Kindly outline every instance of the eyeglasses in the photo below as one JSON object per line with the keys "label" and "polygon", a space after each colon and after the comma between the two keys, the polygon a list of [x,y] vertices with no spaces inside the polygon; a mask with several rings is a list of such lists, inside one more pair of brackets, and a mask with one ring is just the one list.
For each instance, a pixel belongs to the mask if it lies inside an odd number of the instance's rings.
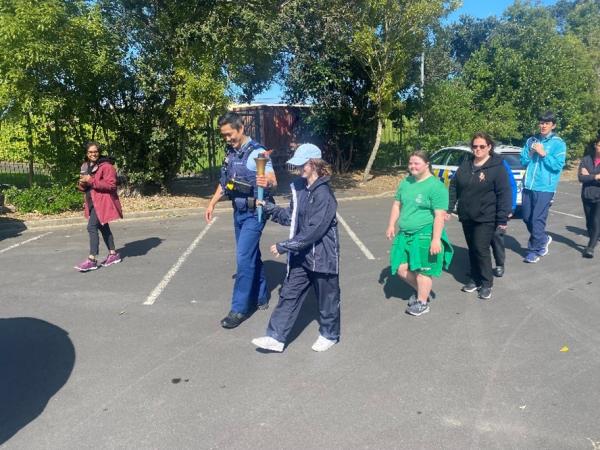
{"label": "eyeglasses", "polygon": [[487,148],[488,147],[487,143],[486,145],[473,145],[470,147],[474,150],[480,149],[483,150]]}

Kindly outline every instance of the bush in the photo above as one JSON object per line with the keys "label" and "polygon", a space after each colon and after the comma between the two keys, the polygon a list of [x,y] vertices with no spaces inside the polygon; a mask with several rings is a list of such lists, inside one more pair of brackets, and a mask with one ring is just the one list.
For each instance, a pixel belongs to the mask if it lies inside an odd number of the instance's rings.
{"label": "bush", "polygon": [[74,186],[69,185],[67,186],[55,184],[49,187],[44,187],[36,185],[30,188],[24,189],[20,189],[12,187],[4,192],[6,197],[5,203],[13,205],[20,212],[26,213],[31,212],[38,212],[44,214],[56,214],[61,212],[82,209],[83,201],[82,193],[76,190]]}

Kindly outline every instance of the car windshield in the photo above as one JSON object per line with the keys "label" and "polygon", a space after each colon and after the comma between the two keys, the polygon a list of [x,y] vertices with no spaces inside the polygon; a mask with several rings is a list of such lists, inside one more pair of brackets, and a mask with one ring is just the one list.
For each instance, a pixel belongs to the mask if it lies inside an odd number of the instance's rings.
{"label": "car windshield", "polygon": [[520,160],[520,154],[516,153],[502,153],[501,155],[513,170],[524,170],[524,168],[521,163]]}

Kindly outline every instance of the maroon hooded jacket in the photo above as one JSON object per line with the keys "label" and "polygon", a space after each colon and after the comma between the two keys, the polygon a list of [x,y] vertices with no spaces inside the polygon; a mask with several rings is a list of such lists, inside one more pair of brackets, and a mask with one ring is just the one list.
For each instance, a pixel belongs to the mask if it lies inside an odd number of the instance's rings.
{"label": "maroon hooded jacket", "polygon": [[[98,165],[98,169],[92,174],[91,189],[91,197],[99,222],[103,225],[107,223],[118,219],[123,218],[121,205],[117,193],[117,175],[114,166],[108,161],[103,161]],[[86,199],[84,213],[86,218],[89,218],[89,206]]]}

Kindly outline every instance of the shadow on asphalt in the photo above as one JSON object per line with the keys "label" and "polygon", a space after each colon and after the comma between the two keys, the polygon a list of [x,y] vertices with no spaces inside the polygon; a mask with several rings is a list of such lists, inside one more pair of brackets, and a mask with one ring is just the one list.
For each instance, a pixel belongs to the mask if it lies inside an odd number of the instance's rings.
{"label": "shadow on asphalt", "polygon": [[73,344],[66,331],[45,321],[33,318],[16,318],[0,319],[0,446],[42,413],[51,397],[62,388],[70,377],[75,361],[75,350]]}
{"label": "shadow on asphalt", "polygon": [[548,235],[550,235],[555,243],[561,243],[566,245],[580,252],[586,246],[578,244],[574,241],[562,235],[550,232],[547,232]]}
{"label": "shadow on asphalt", "polygon": [[5,239],[19,236],[22,232],[26,230],[27,228],[23,221],[16,219],[5,217],[0,217],[0,241]]}
{"label": "shadow on asphalt", "polygon": [[520,243],[512,236],[508,234],[506,234],[504,239],[505,243],[505,249],[507,249],[511,250],[515,253],[522,257],[525,257],[528,252],[528,251],[527,247],[522,247]]}
{"label": "shadow on asphalt", "polygon": [[574,234],[588,237],[588,233],[587,230],[582,228],[569,225],[566,226],[567,231],[568,231]]}
{"label": "shadow on asphalt", "polygon": [[126,243],[119,251],[122,258],[128,258],[142,256],[146,255],[149,251],[158,246],[162,243],[163,239],[156,237],[151,237],[144,239],[140,240]]}
{"label": "shadow on asphalt", "polygon": [[413,292],[413,288],[402,280],[399,276],[391,274],[391,266],[387,266],[381,271],[378,282],[383,286],[384,295],[386,299],[397,298],[407,301]]}
{"label": "shadow on asphalt", "polygon": [[[456,281],[460,284],[466,284],[469,280],[469,261],[468,252],[467,248],[460,247],[453,244],[454,255],[450,266],[446,271],[447,273],[451,274]],[[435,286],[435,280],[434,282],[434,288]]]}

